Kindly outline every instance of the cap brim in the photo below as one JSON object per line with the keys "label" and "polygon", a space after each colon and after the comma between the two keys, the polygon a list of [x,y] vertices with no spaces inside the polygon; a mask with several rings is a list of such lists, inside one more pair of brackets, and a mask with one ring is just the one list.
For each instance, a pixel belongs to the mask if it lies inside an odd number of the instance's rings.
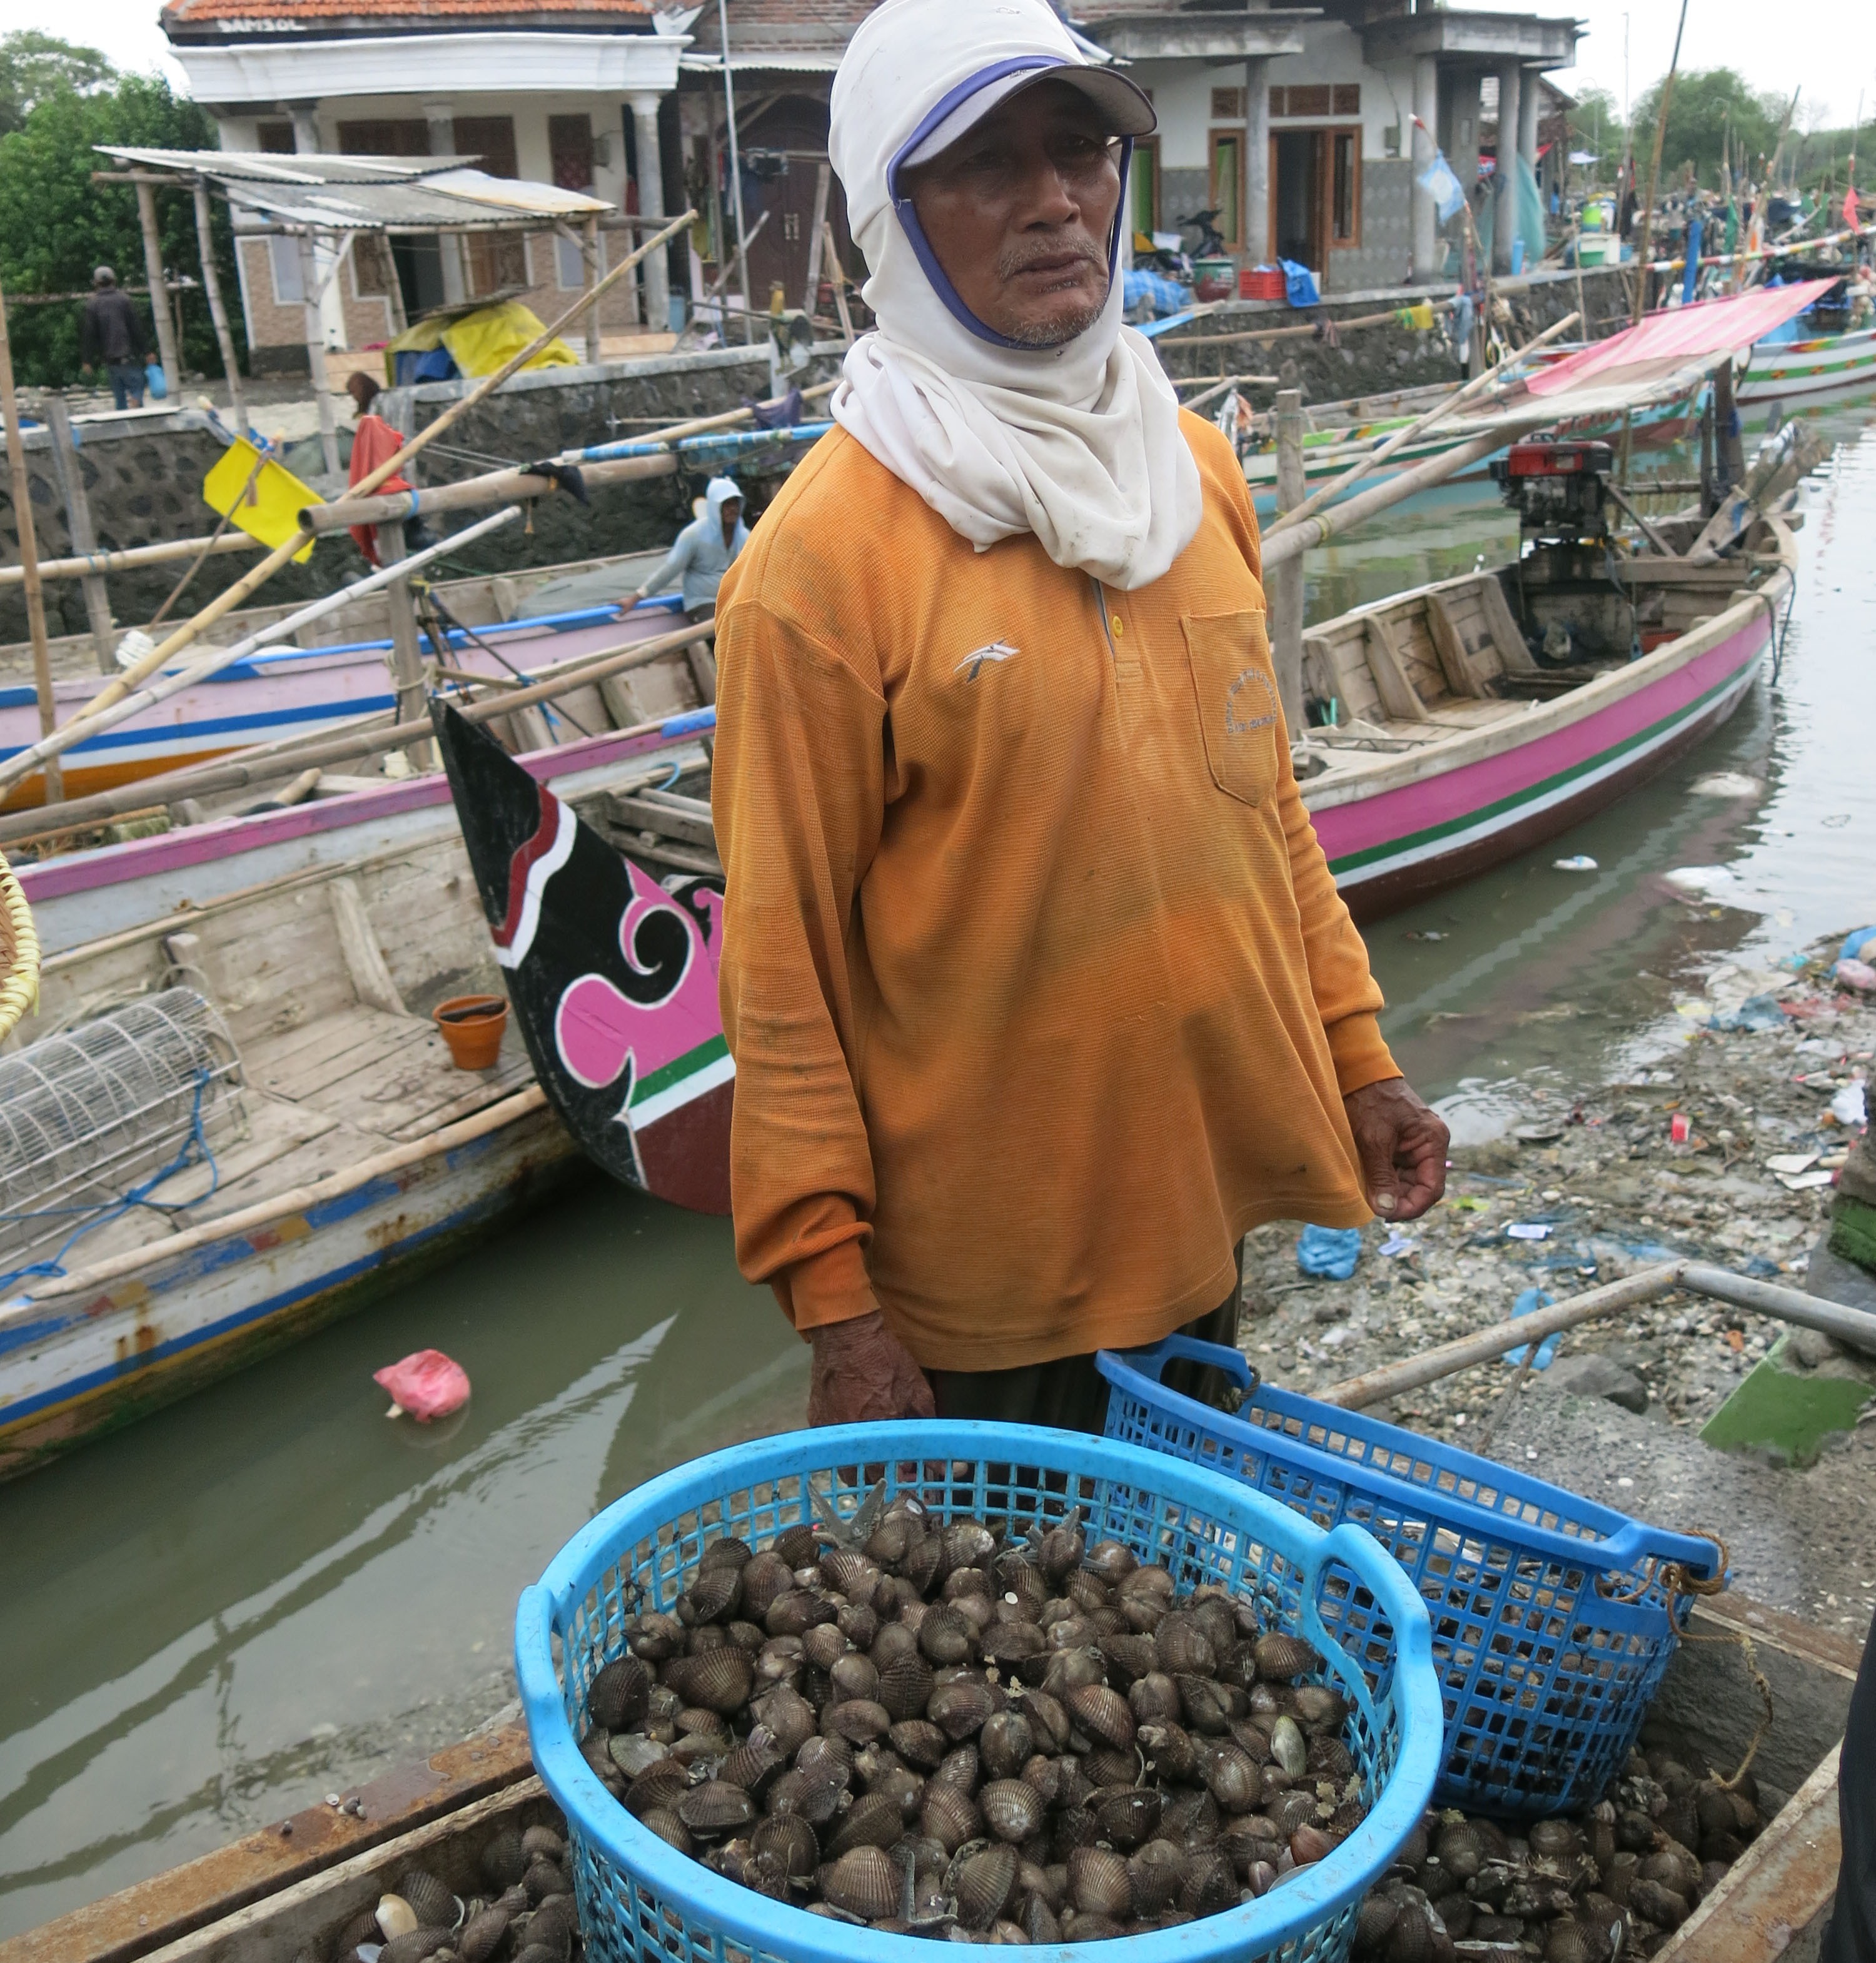
{"label": "cap brim", "polygon": [[1101,114],[1112,136],[1139,136],[1151,133],[1157,126],[1153,104],[1138,86],[1112,69],[1064,62],[997,77],[962,102],[901,161],[901,168],[912,168],[931,161],[963,138],[976,124],[1009,97],[1045,82],[1064,82],[1079,90]]}

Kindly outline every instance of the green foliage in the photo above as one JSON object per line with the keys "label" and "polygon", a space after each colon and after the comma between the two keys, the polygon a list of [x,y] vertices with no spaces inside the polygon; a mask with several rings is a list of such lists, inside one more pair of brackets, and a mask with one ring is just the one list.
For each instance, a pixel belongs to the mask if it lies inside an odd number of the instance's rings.
{"label": "green foliage", "polygon": [[[1682,181],[1686,162],[1692,161],[1698,182],[1711,187],[1718,184],[1724,135],[1730,129],[1731,156],[1735,169],[1740,168],[1743,143],[1746,168],[1756,172],[1761,153],[1769,159],[1775,148],[1786,106],[1785,98],[1755,90],[1744,77],[1730,68],[1686,72],[1676,75],[1660,160],[1663,187]],[[1638,178],[1644,189],[1666,78],[1649,89],[1634,105],[1633,143]]]}
{"label": "green foliage", "polygon": [[[120,75],[112,88],[86,95],[60,89],[31,109],[21,127],[0,139],[0,277],[7,292],[14,367],[23,384],[68,386],[79,381],[78,331],[81,299],[20,305],[21,297],[37,293],[85,292],[96,265],[110,264],[126,287],[145,283],[145,266],[135,192],[130,184],[93,184],[91,173],[112,165],[92,147],[101,142],[179,149],[217,148],[215,126],[197,104],[174,97],[160,77]],[[192,199],[184,191],[159,189],[156,194],[160,243],[167,273],[200,278]],[[205,297],[198,287],[180,296],[183,368],[219,374],[221,363]],[[225,203],[214,204],[215,254],[239,352],[245,352],[231,232]],[[146,296],[138,296],[152,349],[156,345]]]}
{"label": "green foliage", "polygon": [[95,88],[110,78],[114,71],[107,57],[99,50],[73,43],[36,30],[17,30],[0,36],[0,135],[19,128],[32,107],[62,91],[81,92]]}
{"label": "green foliage", "polygon": [[1620,103],[1610,91],[1593,85],[1582,90],[1576,107],[1569,112],[1570,149],[1596,152],[1599,162],[1589,171],[1592,181],[1609,181],[1624,152],[1625,135]]}

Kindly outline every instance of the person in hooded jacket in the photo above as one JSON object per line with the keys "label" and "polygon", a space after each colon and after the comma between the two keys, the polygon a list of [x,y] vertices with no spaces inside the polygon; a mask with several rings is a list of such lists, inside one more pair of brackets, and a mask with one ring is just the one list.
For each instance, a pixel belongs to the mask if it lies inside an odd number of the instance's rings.
{"label": "person in hooded jacket", "polygon": [[712,479],[706,487],[706,511],[680,531],[666,559],[629,597],[632,605],[680,580],[683,607],[693,620],[710,613],[716,606],[721,580],[748,542],[750,533],[742,519],[744,501],[739,485],[731,478]]}
{"label": "person in hooded jacket", "polygon": [[738,1257],[812,1343],[811,1423],[943,1414],[1100,1430],[1107,1397],[1092,1354],[1189,1331],[1235,1343],[1243,1234],[1279,1217],[1345,1227],[1421,1214],[1443,1190],[1446,1127],[1407,1087],[1378,1029],[1381,998],[1297,790],[1266,636],[1258,533],[1243,472],[1226,438],[1180,406],[1148,342],[1123,325],[1117,257],[1132,140],[1154,128],[1151,104],[1122,74],[1089,65],[1045,0],[886,0],[853,35],[832,88],[830,142],[878,325],[847,353],[829,433],[794,471],[719,592],[713,817],[727,878],[719,991],[735,1076],[731,1174]]}

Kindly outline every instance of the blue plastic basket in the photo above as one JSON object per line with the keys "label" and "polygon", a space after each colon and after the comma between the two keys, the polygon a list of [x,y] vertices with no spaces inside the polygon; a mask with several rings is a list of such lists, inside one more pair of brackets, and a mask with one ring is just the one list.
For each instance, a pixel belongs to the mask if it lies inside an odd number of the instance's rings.
{"label": "blue plastic basket", "polygon": [[[1537,1479],[1379,1420],[1264,1385],[1238,1351],[1177,1336],[1148,1350],[1098,1358],[1110,1386],[1107,1436],[1225,1472],[1327,1528],[1359,1523],[1397,1558],[1431,1611],[1434,1660],[1443,1686],[1446,1749],[1437,1795],[1442,1803],[1500,1813],[1557,1812],[1596,1801],[1624,1765],[1675,1648],[1689,1599],[1673,1591],[1673,1567],[1710,1577],[1718,1564],[1713,1542],[1656,1529]],[[1174,1358],[1214,1366],[1250,1391],[1234,1418],[1166,1388],[1159,1379]]]}
{"label": "blue plastic basket", "polygon": [[[1397,1567],[1357,1527],[1324,1532],[1232,1481],[1138,1449],[1081,1435],[1000,1424],[932,1422],[829,1428],[761,1439],[696,1461],[633,1490],[576,1535],[519,1602],[516,1662],[536,1765],[568,1821],[574,1885],[590,1957],[647,1963],[931,1963],[930,1944],[813,1916],[738,1886],[668,1846],[610,1796],[577,1750],[592,1676],[625,1648],[624,1625],[640,1608],[669,1610],[712,1539],[736,1534],[760,1548],[790,1525],[817,1523],[808,1489],[850,1516],[883,1469],[888,1494],[909,1489],[940,1516],[1052,1521],[1080,1507],[1090,1541],[1109,1536],[1167,1565],[1183,1587],[1209,1583],[1299,1606],[1295,1624],[1324,1654],[1325,1673],[1352,1705],[1346,1737],[1372,1804],[1368,1818],[1340,1847],[1250,1905],[1129,1942],[1129,1963],[1200,1963],[1255,1957],[1289,1963],[1340,1963],[1352,1939],[1356,1905],[1424,1812],[1440,1758],[1439,1701],[1425,1610]],[[914,1436],[922,1463],[882,1468],[876,1461],[906,1446]],[[1059,1952],[1093,1958],[1093,1945]]]}

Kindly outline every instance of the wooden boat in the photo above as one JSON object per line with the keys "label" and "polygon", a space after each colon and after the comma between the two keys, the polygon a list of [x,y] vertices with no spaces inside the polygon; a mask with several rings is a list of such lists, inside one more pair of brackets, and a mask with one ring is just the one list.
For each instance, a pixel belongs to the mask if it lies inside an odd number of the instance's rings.
{"label": "wooden boat", "polygon": [[1785,402],[1876,389],[1876,328],[1802,340],[1759,342],[1753,345],[1746,370],[1735,386],[1740,402]]}
{"label": "wooden boat", "polygon": [[[111,729],[75,745],[63,761],[66,796],[86,796],[258,744],[324,735],[359,717],[393,708],[389,601],[382,594],[366,597],[308,630],[304,643],[263,649]],[[658,597],[626,613],[616,603],[656,565],[660,555],[639,554],[512,575],[439,582],[436,594],[468,630],[449,632],[447,662],[463,672],[499,679],[513,668],[526,669],[665,632],[681,615],[679,595]],[[30,746],[40,735],[29,648],[0,649],[0,763]],[[100,682],[93,640],[88,635],[59,637],[50,646],[58,720],[68,721],[97,693]],[[229,646],[293,611],[293,604],[232,610],[211,629],[203,645]],[[0,794],[0,811],[41,802],[43,780],[34,776]],[[554,599],[571,586],[587,595],[568,604]]]}
{"label": "wooden boat", "polygon": [[[101,1004],[186,1012],[203,1031],[193,1108],[165,1106],[142,1158],[123,1127],[93,1154],[104,1168],[75,1179],[82,1238],[47,1228],[45,1199],[5,1202],[0,1271],[0,1477],[22,1471],[350,1308],[389,1279],[439,1257],[549,1187],[575,1164],[578,1148],[546,1108],[520,1032],[511,1027],[491,1070],[453,1068],[429,1012],[447,997],[504,988],[445,779],[434,773],[47,860],[21,874],[46,943],[40,1008],[0,1052],[0,1076],[23,1047],[96,1030]],[[538,801],[549,783],[602,825],[612,802],[705,769],[696,737],[714,722],[680,650],[629,678],[647,693],[677,698],[676,713],[524,756],[509,766]],[[48,1154],[24,1139],[24,1107],[0,1095],[0,1190],[43,1183]],[[648,1190],[695,1202],[650,1164]],[[590,687],[569,702],[603,716],[600,690]],[[146,1203],[112,1210],[130,1190]]]}
{"label": "wooden boat", "polygon": [[[258,1829],[229,1845],[0,1942],[0,1963],[280,1963],[293,1955],[329,1955],[344,1924],[392,1889],[412,1866],[434,1872],[466,1901],[488,1893],[479,1857],[499,1832],[563,1823],[532,1767],[526,1731],[518,1724],[494,1727],[437,1753]],[[1769,1824],[1655,1955],[1664,1963],[1773,1963],[1791,1951],[1811,1955],[1833,1909],[1839,1859],[1838,1825],[1839,1749],[1859,1655],[1852,1641],[1734,1591],[1690,1606],[1690,1640],[1676,1648],[1655,1709],[1718,1762],[1736,1763],[1751,1736],[1758,1702],[1740,1699],[1737,1648],[1743,1637],[1775,1689],[1772,1719],[1759,1738],[1753,1766]]]}

